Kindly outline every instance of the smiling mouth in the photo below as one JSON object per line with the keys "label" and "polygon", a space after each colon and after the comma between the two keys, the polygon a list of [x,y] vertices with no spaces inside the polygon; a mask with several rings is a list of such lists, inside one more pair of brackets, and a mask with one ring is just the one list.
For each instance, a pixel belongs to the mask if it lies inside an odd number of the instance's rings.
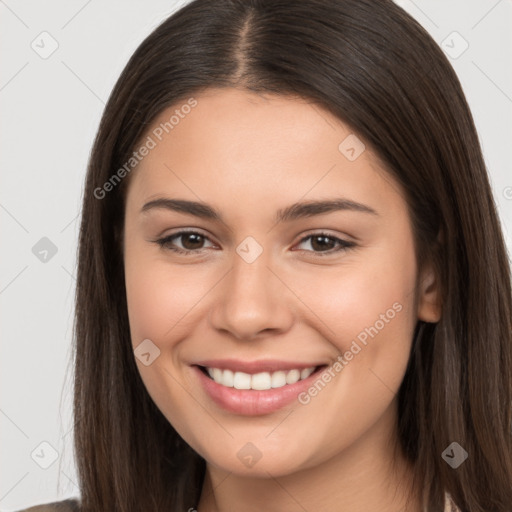
{"label": "smiling mouth", "polygon": [[262,391],[281,388],[298,382],[304,380],[326,368],[327,365],[312,366],[304,369],[297,369],[283,370],[271,372],[263,372],[251,374],[239,371],[201,366],[197,366],[206,376],[220,385],[228,388],[232,388],[240,390],[253,390]]}

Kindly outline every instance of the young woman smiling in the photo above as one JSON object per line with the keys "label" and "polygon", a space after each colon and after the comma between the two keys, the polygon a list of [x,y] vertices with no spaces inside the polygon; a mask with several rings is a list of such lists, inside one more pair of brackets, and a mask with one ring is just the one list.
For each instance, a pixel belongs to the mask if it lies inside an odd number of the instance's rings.
{"label": "young woman smiling", "polygon": [[[474,123],[457,76],[436,43],[417,22],[390,1],[352,0],[194,0],[172,15],[140,45],[123,72],[106,107],[90,160],[83,203],[76,302],[75,438],[82,511],[249,511],[440,512],[509,512],[512,501],[511,279],[510,266]],[[130,172],[118,173],[142,146],[149,148]],[[118,177],[108,191],[103,186]]]}

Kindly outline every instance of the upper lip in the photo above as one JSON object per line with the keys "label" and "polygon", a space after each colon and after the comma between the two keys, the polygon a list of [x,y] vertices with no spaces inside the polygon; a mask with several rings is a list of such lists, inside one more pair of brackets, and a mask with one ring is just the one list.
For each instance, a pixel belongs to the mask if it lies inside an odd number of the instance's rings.
{"label": "upper lip", "polygon": [[209,368],[227,369],[234,372],[238,371],[250,374],[254,374],[264,372],[286,371],[294,369],[302,370],[302,369],[321,366],[325,365],[327,363],[309,362],[299,362],[276,360],[247,361],[231,359],[217,359],[213,360],[205,360],[195,363],[196,366],[208,367]]}

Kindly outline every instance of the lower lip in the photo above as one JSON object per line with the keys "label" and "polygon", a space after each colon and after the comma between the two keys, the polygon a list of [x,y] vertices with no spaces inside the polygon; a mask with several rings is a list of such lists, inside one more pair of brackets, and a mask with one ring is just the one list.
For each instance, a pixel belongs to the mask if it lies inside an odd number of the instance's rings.
{"label": "lower lip", "polygon": [[305,379],[299,381],[294,384],[286,385],[280,388],[274,388],[267,390],[241,390],[231,387],[227,387],[217,383],[212,379],[206,376],[198,366],[192,366],[193,369],[198,376],[204,389],[209,396],[217,405],[230,412],[243,415],[252,416],[268,414],[276,411],[288,405],[297,399],[297,396],[308,388],[311,384],[321,373],[323,369],[315,372]]}

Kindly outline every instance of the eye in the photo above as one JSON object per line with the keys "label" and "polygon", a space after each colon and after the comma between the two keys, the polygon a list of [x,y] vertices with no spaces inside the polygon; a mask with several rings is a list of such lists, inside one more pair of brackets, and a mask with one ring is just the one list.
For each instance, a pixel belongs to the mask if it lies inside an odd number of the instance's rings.
{"label": "eye", "polygon": [[[176,253],[188,255],[192,253],[199,253],[204,247],[200,247],[208,238],[200,233],[195,231],[181,231],[172,235],[156,240],[154,241],[161,247],[176,252]],[[174,246],[173,240],[182,238],[182,248]]]}
{"label": "eye", "polygon": [[[172,251],[176,253],[187,255],[197,254],[203,251],[206,247],[202,247],[205,241],[210,239],[204,235],[196,231],[181,231],[163,238],[153,241],[164,249]],[[299,245],[308,242],[312,250],[306,249],[301,251],[311,252],[319,256],[324,256],[339,252],[356,246],[356,244],[339,238],[323,232],[314,233],[302,238]],[[181,247],[177,247],[173,241],[178,239],[182,239]]]}
{"label": "eye", "polygon": [[[324,256],[343,251],[356,246],[356,244],[339,238],[323,232],[317,232],[302,238],[299,245],[307,241],[314,251],[306,250],[306,252],[312,252],[319,256]],[[333,249],[333,246],[337,246],[338,247]],[[318,251],[313,249],[319,249]]]}

